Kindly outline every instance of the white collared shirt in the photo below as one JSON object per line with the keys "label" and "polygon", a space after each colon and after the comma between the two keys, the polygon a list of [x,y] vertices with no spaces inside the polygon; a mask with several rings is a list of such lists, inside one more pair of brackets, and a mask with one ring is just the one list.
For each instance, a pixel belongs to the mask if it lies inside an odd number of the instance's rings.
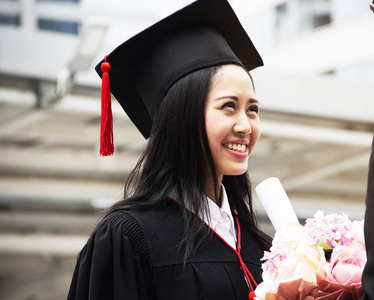
{"label": "white collared shirt", "polygon": [[[198,217],[204,222],[212,229],[228,244],[233,248],[236,249],[236,240],[237,242],[236,230],[234,224],[234,220],[228,200],[226,191],[222,184],[222,207],[219,207],[214,201],[207,197],[208,207],[208,215],[204,215],[201,211]],[[175,192],[174,191],[169,195],[173,200],[177,199]],[[190,203],[186,203],[186,208],[192,212],[194,211],[189,204]]]}
{"label": "white collared shirt", "polygon": [[226,192],[224,187],[222,184],[222,206],[220,207],[213,201],[207,196],[208,201],[209,217],[202,215],[199,217],[222,238],[233,248],[236,249],[236,240],[237,240],[235,227],[234,224],[234,220],[228,200]]}

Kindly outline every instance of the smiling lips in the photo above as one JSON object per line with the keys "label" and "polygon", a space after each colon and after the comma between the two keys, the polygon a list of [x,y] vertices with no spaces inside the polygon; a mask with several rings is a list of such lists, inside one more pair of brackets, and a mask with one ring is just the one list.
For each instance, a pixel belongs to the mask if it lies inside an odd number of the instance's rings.
{"label": "smiling lips", "polygon": [[241,153],[245,153],[247,150],[247,145],[243,144],[233,143],[227,143],[223,144],[223,146],[231,150]]}

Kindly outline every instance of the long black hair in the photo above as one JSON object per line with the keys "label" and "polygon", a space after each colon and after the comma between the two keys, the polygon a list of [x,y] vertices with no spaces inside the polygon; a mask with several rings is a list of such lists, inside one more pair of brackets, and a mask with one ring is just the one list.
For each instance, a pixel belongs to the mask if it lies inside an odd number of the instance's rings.
{"label": "long black hair", "polygon": [[[126,181],[124,199],[111,207],[106,214],[122,209],[151,209],[164,203],[166,198],[172,193],[183,208],[187,205],[198,215],[208,215],[207,208],[207,200],[204,187],[207,166],[209,167],[214,179],[216,199],[219,199],[220,189],[220,184],[217,179],[214,162],[209,147],[205,126],[205,108],[207,96],[211,87],[212,79],[220,67],[216,66],[199,70],[189,74],[176,82],[169,90],[161,104],[154,120],[148,144],[138,162]],[[222,182],[226,190],[231,208],[235,211],[244,226],[262,243],[264,247],[269,247],[268,242],[258,227],[252,207],[251,186],[247,173],[239,176],[224,176]],[[184,234],[181,244],[184,248],[185,259],[210,236],[211,231],[206,230],[206,226],[196,217],[186,210],[182,209],[184,228]]]}

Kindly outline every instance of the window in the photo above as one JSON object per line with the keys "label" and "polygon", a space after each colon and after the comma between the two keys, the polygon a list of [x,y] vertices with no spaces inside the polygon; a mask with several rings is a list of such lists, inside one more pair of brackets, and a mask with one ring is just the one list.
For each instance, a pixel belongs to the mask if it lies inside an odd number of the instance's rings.
{"label": "window", "polygon": [[332,12],[331,4],[331,0],[300,0],[300,11],[302,30],[306,30],[310,29],[329,24],[332,20],[331,14]]}
{"label": "window", "polygon": [[331,23],[331,17],[330,13],[326,13],[324,14],[319,14],[314,16],[314,27],[317,27],[325,25]]}
{"label": "window", "polygon": [[296,34],[300,31],[299,18],[300,18],[299,13],[299,8],[297,0],[290,0],[286,2],[279,5],[275,7],[276,13],[276,30],[278,41],[286,39]]}
{"label": "window", "polygon": [[277,38],[280,41],[295,35],[314,28],[329,24],[332,22],[332,13],[331,0],[289,0],[280,4],[275,7],[276,25]]}
{"label": "window", "polygon": [[20,19],[21,19],[19,14],[14,14],[0,13],[0,25],[4,25],[13,26],[17,27],[20,26]]}
{"label": "window", "polygon": [[81,0],[36,0],[39,2],[60,2],[75,3],[80,3]]}
{"label": "window", "polygon": [[39,18],[38,21],[38,27],[39,29],[52,31],[70,34],[74,34],[76,35],[80,33],[81,27],[81,23],[76,21],[56,20],[55,19]]}

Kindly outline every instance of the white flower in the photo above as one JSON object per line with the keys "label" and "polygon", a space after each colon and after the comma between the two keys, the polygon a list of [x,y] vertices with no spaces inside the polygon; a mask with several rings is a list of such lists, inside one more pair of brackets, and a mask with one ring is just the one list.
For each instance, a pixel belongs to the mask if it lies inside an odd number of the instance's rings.
{"label": "white flower", "polygon": [[352,224],[352,234],[354,238],[355,241],[361,244],[364,248],[365,249],[364,229],[364,220],[360,220],[362,221],[353,221]]}

